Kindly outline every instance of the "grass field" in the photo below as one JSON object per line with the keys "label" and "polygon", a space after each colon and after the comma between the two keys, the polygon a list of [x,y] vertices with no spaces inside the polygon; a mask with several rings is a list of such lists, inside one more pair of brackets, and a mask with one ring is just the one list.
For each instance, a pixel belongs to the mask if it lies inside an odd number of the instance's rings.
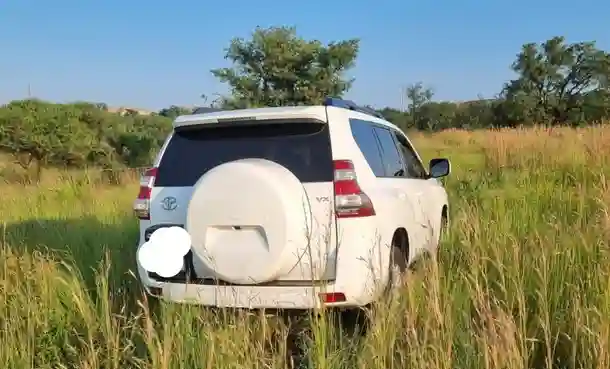
{"label": "grass field", "polygon": [[422,148],[426,159],[445,155],[453,161],[453,174],[446,181],[451,200],[451,233],[443,243],[438,263],[426,262],[413,274],[398,299],[372,312],[372,326],[366,336],[349,335],[328,322],[327,315],[309,318],[299,323],[308,330],[296,336],[284,321],[254,315],[212,312],[193,306],[150,306],[141,294],[133,270],[138,227],[131,214],[131,203],[137,191],[136,179],[123,186],[97,185],[92,175],[48,173],[40,187],[1,183],[0,218],[3,224],[0,251],[0,368],[284,368],[295,345],[300,345],[302,366],[320,369],[351,368],[428,368],[432,369],[525,368],[610,368],[610,294],[608,252],[610,233],[610,128],[597,127],[578,130],[560,129],[550,131],[541,129],[480,132],[449,131],[429,136],[413,136],[417,145]]}

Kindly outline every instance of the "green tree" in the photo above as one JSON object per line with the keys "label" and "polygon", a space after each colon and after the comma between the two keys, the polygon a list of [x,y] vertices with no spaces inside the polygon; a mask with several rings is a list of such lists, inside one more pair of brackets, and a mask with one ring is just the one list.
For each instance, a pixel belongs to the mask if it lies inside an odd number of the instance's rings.
{"label": "green tree", "polygon": [[450,128],[473,129],[479,129],[493,127],[499,127],[503,126],[503,122],[496,119],[497,109],[499,102],[497,99],[477,99],[479,100],[469,101],[456,105],[457,110],[455,118]]}
{"label": "green tree", "polygon": [[124,168],[126,166],[140,166],[149,164],[171,130],[171,120],[163,116],[121,115],[107,112],[103,105],[80,102],[72,104],[55,104],[37,100],[15,101],[0,107],[0,150],[14,155],[18,163],[27,170],[34,166],[38,179],[43,165],[60,166],[77,166],[93,165],[108,169]]}
{"label": "green tree", "polygon": [[387,120],[391,122],[401,128],[406,130],[412,125],[411,118],[408,112],[404,112],[394,108],[389,107],[385,107],[385,108],[378,110],[384,117]]}
{"label": "green tree", "polygon": [[426,102],[417,108],[415,117],[416,121],[416,128],[420,130],[435,131],[454,127],[455,125],[456,117],[458,109],[456,104],[451,102]]}
{"label": "green tree", "polygon": [[584,120],[588,104],[601,103],[590,98],[594,95],[599,97],[609,90],[608,81],[610,77],[610,53],[597,49],[594,42],[583,42],[567,44],[563,37],[554,37],[540,44],[530,43],[524,44],[511,68],[519,76],[504,87],[503,92],[506,102],[504,109],[507,119],[519,122],[549,122],[553,124],[562,124],[570,122],[577,124]]}
{"label": "green tree", "polygon": [[233,67],[211,70],[213,75],[230,86],[232,95],[223,101],[223,105],[230,107],[247,107],[320,104],[326,96],[340,97],[351,88],[353,80],[344,78],[343,74],[354,65],[359,49],[359,40],[353,39],[330,43],[326,46],[317,40],[306,40],[298,36],[294,27],[273,27],[269,28],[258,28],[254,31],[250,40],[238,38],[232,40],[224,58],[232,61]]}
{"label": "green tree", "polygon": [[135,116],[116,116],[117,119],[110,129],[105,134],[105,139],[111,150],[104,150],[103,166],[108,167],[115,167],[120,164],[133,167],[147,165],[152,161],[156,152],[161,146],[167,135],[171,130],[171,120],[166,117],[158,115],[148,116],[137,115]]}
{"label": "green tree", "polygon": [[163,109],[158,112],[158,115],[168,118],[173,119],[181,115],[186,115],[191,114],[192,110],[187,108],[174,105],[169,106],[171,107],[165,108]]}
{"label": "green tree", "polygon": [[51,104],[36,100],[13,101],[5,107],[0,115],[0,148],[14,154],[20,164],[27,169],[34,163],[36,172],[36,179],[39,179],[43,165],[62,162],[69,165],[85,163],[91,148],[96,145],[95,133],[79,121],[79,112],[73,105]]}
{"label": "green tree", "polygon": [[422,107],[426,104],[430,102],[434,94],[432,89],[424,86],[422,82],[418,82],[408,86],[405,92],[405,96],[409,102],[408,106],[408,110],[410,114],[413,124],[418,128],[430,129],[432,127],[427,127],[427,123],[421,122],[420,119],[420,111]]}

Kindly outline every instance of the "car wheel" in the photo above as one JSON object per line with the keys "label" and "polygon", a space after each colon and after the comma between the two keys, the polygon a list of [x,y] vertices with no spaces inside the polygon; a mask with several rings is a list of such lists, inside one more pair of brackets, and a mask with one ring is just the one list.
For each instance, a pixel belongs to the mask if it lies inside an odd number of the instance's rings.
{"label": "car wheel", "polygon": [[429,245],[428,250],[428,256],[434,256],[437,254],[439,247],[443,241],[446,237],[447,233],[448,223],[447,217],[442,213],[440,223],[440,227],[437,238],[432,240]]}
{"label": "car wheel", "polygon": [[399,288],[403,286],[405,281],[405,277],[407,270],[407,261],[406,257],[401,249],[397,246],[393,246],[391,254],[388,287],[388,293],[391,293],[394,289]]}
{"label": "car wheel", "polygon": [[439,238],[439,244],[447,237],[448,233],[448,221],[447,216],[443,214],[441,217],[440,233]]}

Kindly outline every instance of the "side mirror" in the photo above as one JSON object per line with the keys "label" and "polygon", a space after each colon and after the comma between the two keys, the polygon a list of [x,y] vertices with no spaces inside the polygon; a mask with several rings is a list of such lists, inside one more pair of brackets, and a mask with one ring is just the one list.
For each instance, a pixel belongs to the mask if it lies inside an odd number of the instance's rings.
{"label": "side mirror", "polygon": [[429,174],[430,178],[438,178],[446,176],[450,174],[451,170],[451,165],[448,159],[442,158],[436,158],[429,161]]}

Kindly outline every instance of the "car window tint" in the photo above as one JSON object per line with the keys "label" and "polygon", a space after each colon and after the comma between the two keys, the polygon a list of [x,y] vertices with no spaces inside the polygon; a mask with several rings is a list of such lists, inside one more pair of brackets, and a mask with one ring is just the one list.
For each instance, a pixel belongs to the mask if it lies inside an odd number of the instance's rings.
{"label": "car window tint", "polygon": [[397,143],[402,155],[407,176],[413,178],[422,179],[426,177],[426,173],[425,169],[415,154],[413,148],[409,144],[405,138],[399,132],[394,132]]}
{"label": "car window tint", "polygon": [[200,177],[218,165],[244,158],[257,158],[271,160],[287,168],[302,182],[329,182],[333,180],[333,167],[328,125],[312,122],[277,122],[272,123],[248,122],[231,123],[234,125],[218,127],[199,126],[194,129],[187,129],[176,131],[170,141],[161,159],[155,184],[162,187],[193,186]]}
{"label": "car window tint", "polygon": [[382,178],[385,174],[378,142],[373,130],[373,125],[369,122],[356,119],[350,119],[350,124],[352,135],[370,167],[375,175]]}
{"label": "car window tint", "polygon": [[379,127],[375,127],[374,129],[378,137],[380,142],[385,174],[386,177],[397,177],[404,176],[404,172],[403,165],[401,161],[401,157],[391,132],[387,129]]}

